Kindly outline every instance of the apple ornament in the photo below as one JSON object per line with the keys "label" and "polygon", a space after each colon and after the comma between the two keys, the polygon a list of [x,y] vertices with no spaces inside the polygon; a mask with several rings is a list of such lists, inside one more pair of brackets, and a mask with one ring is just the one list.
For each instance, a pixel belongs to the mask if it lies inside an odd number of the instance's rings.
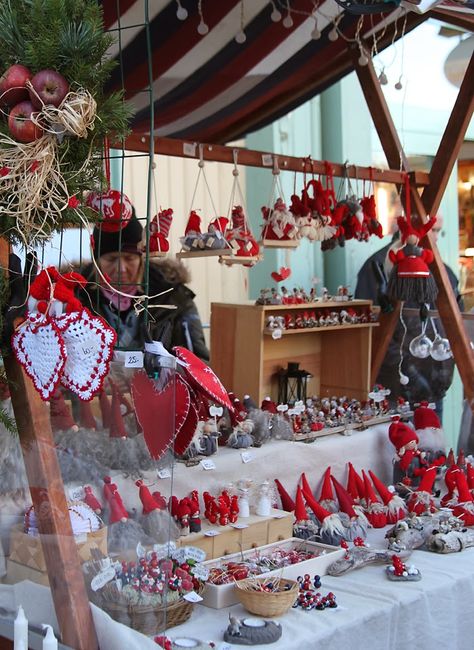
{"label": "apple ornament", "polygon": [[56,107],[60,106],[69,91],[69,85],[66,79],[58,72],[52,69],[46,69],[38,72],[31,80],[31,86],[29,93],[32,104],[38,109],[42,109],[44,105],[52,105]]}
{"label": "apple ornament", "polygon": [[25,83],[30,80],[33,76],[30,70],[25,66],[18,64],[14,64],[7,69],[0,78],[0,98],[1,102],[9,106],[13,106],[29,98],[28,90]]}
{"label": "apple ornament", "polygon": [[31,116],[35,111],[35,109],[30,101],[22,101],[11,109],[8,119],[8,125],[11,135],[18,141],[24,143],[29,143],[34,141],[41,137],[43,130],[31,120]]}

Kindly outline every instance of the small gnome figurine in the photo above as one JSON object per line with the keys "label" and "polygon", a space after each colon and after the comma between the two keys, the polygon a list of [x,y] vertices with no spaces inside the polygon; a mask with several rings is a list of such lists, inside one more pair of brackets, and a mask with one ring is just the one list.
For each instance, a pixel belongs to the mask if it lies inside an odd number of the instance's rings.
{"label": "small gnome figurine", "polygon": [[191,211],[185,230],[185,235],[180,239],[182,247],[185,251],[195,252],[204,248],[204,242],[200,226],[201,222],[201,218],[195,211]]}
{"label": "small gnome figurine", "polygon": [[191,509],[189,503],[189,499],[185,498],[180,501],[178,507],[177,515],[180,528],[180,535],[185,536],[189,535],[190,531],[190,523]]}
{"label": "small gnome figurine", "polygon": [[205,422],[200,422],[199,427],[200,433],[196,447],[198,448],[200,454],[207,456],[211,456],[217,452],[219,433],[217,429],[215,419],[210,419]]}
{"label": "small gnome figurine", "polygon": [[211,221],[208,228],[208,232],[203,235],[204,247],[209,250],[219,250],[226,249],[230,251],[230,248],[227,243],[226,236],[227,228],[229,222],[227,218],[221,216]]}
{"label": "small gnome figurine", "polygon": [[201,532],[201,525],[200,510],[198,501],[193,498],[189,499],[190,518],[189,522],[190,532],[193,533]]}
{"label": "small gnome figurine", "polygon": [[318,531],[316,524],[311,520],[306,509],[303,496],[303,492],[298,485],[296,495],[294,515],[295,515],[295,520],[293,526],[293,536],[302,539],[314,539]]}
{"label": "small gnome figurine", "polygon": [[395,485],[400,482],[406,485],[416,486],[419,482],[420,470],[428,468],[428,464],[425,458],[426,454],[418,449],[419,440],[415,431],[406,424],[400,422],[400,416],[394,415],[389,430],[389,438],[396,449],[396,455],[397,461],[394,465],[394,476],[393,481]]}
{"label": "small gnome figurine", "polygon": [[154,217],[150,224],[149,249],[150,256],[155,256],[161,253],[165,253],[169,251],[169,244],[168,240],[169,232],[173,217],[173,210],[170,208],[158,212]]}
{"label": "small gnome figurine", "polygon": [[242,206],[235,206],[232,210],[232,230],[227,234],[227,239],[234,250],[237,257],[254,257],[259,255],[259,245],[255,240],[249,227]]}
{"label": "small gnome figurine", "polygon": [[83,501],[98,515],[102,515],[102,506],[94,494],[91,486],[84,486],[84,496]]}
{"label": "small gnome figurine", "polygon": [[435,303],[438,291],[436,283],[430,272],[429,267],[433,260],[433,252],[418,246],[419,241],[425,236],[434,225],[436,221],[435,217],[430,218],[426,223],[416,229],[411,222],[409,204],[410,190],[408,181],[406,185],[407,213],[406,218],[398,217],[397,221],[401,234],[401,240],[404,246],[396,252],[389,250],[389,258],[394,266],[388,284],[388,293],[391,298],[397,300],[415,302],[420,305],[420,317],[425,321],[425,304]]}
{"label": "small gnome figurine", "polygon": [[253,445],[253,441],[252,432],[254,428],[254,423],[251,419],[247,419],[242,422],[238,423],[234,428],[232,433],[229,437],[227,444],[229,446],[236,449],[243,448],[247,448]]}
{"label": "small gnome figurine", "polygon": [[365,511],[366,517],[373,528],[382,528],[387,525],[387,514],[388,510],[386,506],[378,499],[371,482],[364,470],[362,472],[363,476],[365,491],[366,508]]}
{"label": "small gnome figurine", "polygon": [[446,443],[442,426],[434,408],[431,408],[427,401],[422,401],[419,407],[414,410],[414,424],[419,440],[419,447],[422,451],[431,452],[436,455],[446,454]]}
{"label": "small gnome figurine", "polygon": [[264,224],[262,232],[262,239],[281,240],[294,240],[297,235],[297,231],[295,219],[293,215],[288,209],[282,198],[278,198],[275,203],[272,209],[265,207],[261,208],[264,220]]}
{"label": "small gnome figurine", "polygon": [[409,497],[407,503],[408,511],[418,516],[425,514],[430,514],[436,511],[432,493],[434,482],[436,478],[436,467],[429,467],[423,474],[422,478],[416,491],[412,492]]}

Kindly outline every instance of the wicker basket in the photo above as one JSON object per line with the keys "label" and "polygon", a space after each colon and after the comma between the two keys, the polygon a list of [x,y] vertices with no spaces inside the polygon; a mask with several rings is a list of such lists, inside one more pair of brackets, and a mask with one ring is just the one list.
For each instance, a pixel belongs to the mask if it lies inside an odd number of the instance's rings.
{"label": "wicker basket", "polygon": [[[269,592],[252,589],[251,586],[260,583],[268,582],[268,578],[260,580],[253,578],[236,582],[235,587],[237,591],[239,599],[245,609],[254,614],[266,617],[274,617],[283,615],[294,603],[298,596],[299,590],[299,586],[297,582],[285,579],[280,579],[279,591]],[[290,585],[290,589],[284,590],[287,585]]]}
{"label": "wicker basket", "polygon": [[192,613],[194,604],[183,599],[179,600],[166,606],[155,607],[145,606],[126,605],[110,602],[103,605],[103,609],[115,620],[144,634],[150,636],[186,622],[190,617]]}

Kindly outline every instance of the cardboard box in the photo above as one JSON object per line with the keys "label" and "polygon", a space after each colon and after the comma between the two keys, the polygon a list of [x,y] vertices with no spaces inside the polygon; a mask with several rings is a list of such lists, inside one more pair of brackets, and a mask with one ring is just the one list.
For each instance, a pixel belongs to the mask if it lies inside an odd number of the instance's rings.
{"label": "cardboard box", "polygon": [[[299,576],[308,573],[313,577],[316,573],[321,576],[326,575],[328,566],[343,556],[344,550],[338,547],[303,540],[296,538],[291,538],[286,540],[249,550],[243,553],[243,558],[250,557],[257,551],[263,554],[269,553],[278,547],[282,547],[287,550],[295,548],[311,551],[321,554],[319,556],[281,569],[277,569],[260,575],[259,577],[267,577],[275,575],[294,580]],[[218,609],[231,606],[239,602],[233,582],[228,584],[218,585],[206,584],[203,595],[203,605]],[[234,561],[239,562],[242,558],[241,552],[203,563],[208,569],[218,566],[223,562]]]}
{"label": "cardboard box", "polygon": [[[12,527],[10,538],[10,553],[9,560],[21,565],[23,565],[40,572],[46,572],[46,565],[42,549],[42,545],[39,537],[32,536],[24,533],[21,525]],[[103,555],[107,556],[107,528],[105,526],[98,530],[76,539],[80,561],[84,562],[91,559],[91,550],[96,547],[101,551]]]}

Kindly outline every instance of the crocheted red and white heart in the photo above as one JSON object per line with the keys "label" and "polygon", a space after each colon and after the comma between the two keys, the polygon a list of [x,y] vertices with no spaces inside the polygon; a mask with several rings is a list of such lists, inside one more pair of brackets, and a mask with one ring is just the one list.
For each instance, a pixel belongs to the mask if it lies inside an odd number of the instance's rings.
{"label": "crocheted red and white heart", "polygon": [[163,390],[158,390],[156,382],[148,377],[145,371],[139,371],[134,374],[131,384],[131,390],[137,419],[143,431],[144,438],[152,458],[158,460],[172,444],[177,431],[181,430],[187,418],[190,406],[190,400],[189,391],[185,382],[176,377],[176,381],[169,381]]}
{"label": "crocheted red and white heart", "polygon": [[66,360],[67,353],[61,335],[53,321],[44,315],[35,313],[28,315],[28,320],[12,335],[12,347],[18,361],[24,368],[27,375],[31,378],[36,389],[44,401],[49,400],[59,383]]}
{"label": "crocheted red and white heart", "polygon": [[229,399],[227,392],[219,379],[212,369],[208,366],[189,350],[183,347],[177,346],[172,349],[179,360],[184,362],[183,368],[187,377],[197,392],[202,393],[212,400],[233,411],[233,406]]}
{"label": "crocheted red and white heart", "polygon": [[90,401],[102,388],[103,382],[109,371],[109,363],[113,354],[113,350],[116,340],[116,332],[100,317],[92,314],[85,308],[82,312],[77,312],[77,319],[67,314],[65,318],[58,318],[58,327],[62,329],[62,335],[67,354],[67,358],[64,368],[61,383],[75,393],[84,401]]}

